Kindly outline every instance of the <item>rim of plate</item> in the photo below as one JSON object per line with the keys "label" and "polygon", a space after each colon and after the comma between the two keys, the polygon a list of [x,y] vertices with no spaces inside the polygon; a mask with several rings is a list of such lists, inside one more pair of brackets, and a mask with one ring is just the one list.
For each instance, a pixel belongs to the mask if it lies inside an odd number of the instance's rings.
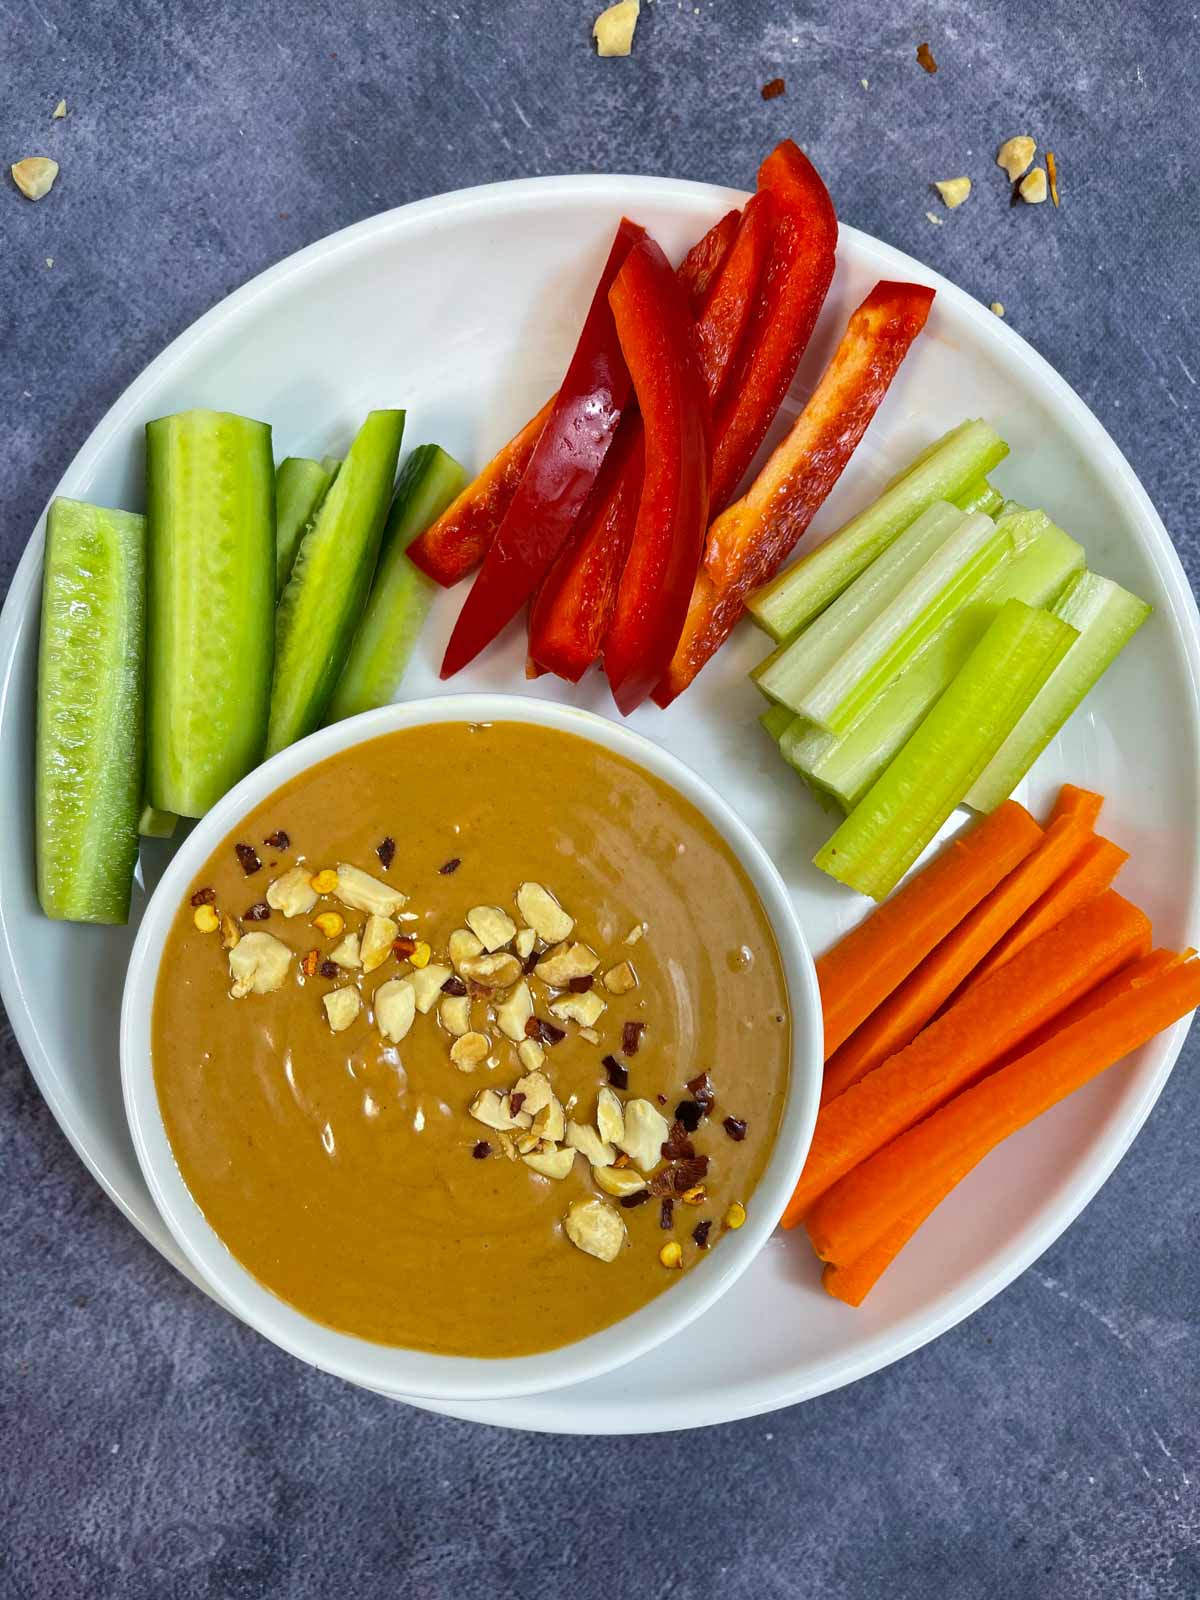
{"label": "rim of plate", "polygon": [[[143,912],[126,976],[120,1020],[121,1077],[125,1108],[139,1165],[161,1214],[195,1269],[244,1323],[299,1359],[370,1389],[406,1381],[426,1398],[479,1402],[545,1393],[605,1375],[672,1339],[730,1290],[774,1232],[806,1157],[818,1109],[821,1053],[821,1009],[815,967],[794,901],[778,868],[754,833],[708,780],[677,756],[628,726],[571,704],[486,691],[396,702],[320,729],[274,755],[247,775],[207,813],[177,851]],[[235,1257],[193,1196],[178,1167],[164,1120],[153,1069],[151,1014],[166,941],[188,883],[219,843],[286,783],[377,738],[443,723],[521,723],[579,737],[652,775],[709,822],[736,858],[773,931],[788,994],[792,1037],[783,1113],[744,1228],[678,1283],[616,1322],[560,1346],[531,1354],[496,1358],[454,1355],[376,1342],[323,1324],[274,1292]]]}
{"label": "rim of plate", "polygon": [[[619,174],[565,174],[478,185],[422,199],[352,224],[278,261],[203,313],[142,370],[97,423],[51,493],[14,573],[0,616],[0,724],[10,695],[16,630],[36,596],[46,509],[55,495],[84,493],[94,462],[128,423],[131,414],[174,364],[300,274],[398,232],[419,236],[429,226],[473,210],[518,212],[587,193],[626,207],[635,193],[670,209],[745,204],[747,191],[695,180]],[[829,1361],[793,1383],[756,1379],[705,1400],[665,1404],[648,1429],[646,1417],[626,1418],[618,1401],[578,1432],[662,1431],[739,1420],[815,1397],[878,1371],[942,1335],[1003,1290],[1066,1230],[1106,1181],[1135,1138],[1166,1083],[1190,1025],[1186,1018],[1146,1045],[1151,1073],[1122,1126],[1102,1137],[1091,1159],[1039,1221],[957,1289],[864,1343],[853,1358]],[[1147,492],[1111,435],[1069,383],[1019,333],[959,287],[916,258],[847,224],[839,224],[839,245],[874,261],[885,275],[907,274],[936,288],[940,303],[968,323],[1001,362],[1054,401],[1061,429],[1083,454],[1103,469],[1162,582],[1173,641],[1186,669],[1194,731],[1200,724],[1200,613],[1178,554]],[[0,996],[29,1069],[56,1120],[85,1166],[130,1222],[185,1275],[198,1282],[159,1218],[148,1224],[99,1168],[73,1126],[55,1081],[55,1068],[42,1045],[15,961],[4,902],[0,897]],[[552,1422],[521,1415],[521,1402],[492,1401],[469,1407],[412,1399],[413,1404],[502,1426],[554,1432]],[[1186,916],[1197,920],[1199,857],[1192,858]],[[565,1408],[571,1391],[557,1393]]]}

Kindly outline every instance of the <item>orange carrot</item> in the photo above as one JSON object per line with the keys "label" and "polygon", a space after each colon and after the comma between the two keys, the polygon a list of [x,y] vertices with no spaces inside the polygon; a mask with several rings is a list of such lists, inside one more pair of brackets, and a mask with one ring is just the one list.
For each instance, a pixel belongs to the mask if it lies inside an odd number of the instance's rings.
{"label": "orange carrot", "polygon": [[[931,1201],[906,1214],[860,1256],[850,1262],[826,1264],[821,1284],[830,1295],[853,1305],[861,1304],[867,1293],[919,1227],[956,1185],[949,1173],[944,1184],[939,1187]],[[1159,949],[1126,967],[1092,991],[1016,1049],[1004,1066],[1040,1047],[1056,1034],[1086,1017],[1120,995],[1141,988],[1153,978],[1194,958],[1195,950],[1181,952]]]}
{"label": "orange carrot", "polygon": [[1097,793],[1069,784],[1063,784],[1050,817],[1048,826],[1064,816],[1079,817],[1093,830],[1103,805],[1103,797]]}
{"label": "orange carrot", "polygon": [[920,962],[1036,845],[1043,835],[1031,815],[1017,803],[1008,800],[965,835],[961,836],[817,960],[816,968],[821,990],[826,1060]]}
{"label": "orange carrot", "polygon": [[996,1145],[1200,1004],[1200,962],[1190,960],[1130,989],[960,1095],[853,1171],[822,1197],[807,1219],[807,1231],[819,1257],[837,1262],[857,1260],[900,1224],[969,1173]]}
{"label": "orange carrot", "polygon": [[1052,824],[1036,847],[960,922],[826,1063],[821,1100],[823,1106],[910,1042],[1013,925],[1057,879],[1090,838],[1090,829],[1085,820],[1066,814]]}
{"label": "orange carrot", "polygon": [[1150,923],[1143,913],[1112,890],[1080,907],[948,1009],[904,1049],[821,1109],[803,1173],[782,1220],[785,1227],[795,1226],[825,1192],[852,1169],[957,1094],[1052,1017],[1150,947]]}
{"label": "orange carrot", "polygon": [[992,952],[982,960],[961,992],[965,994],[1034,940],[1061,921],[1074,909],[1103,892],[1111,883],[1128,857],[1128,853],[1108,839],[1097,836],[1088,842],[1058,879],[993,948]]}

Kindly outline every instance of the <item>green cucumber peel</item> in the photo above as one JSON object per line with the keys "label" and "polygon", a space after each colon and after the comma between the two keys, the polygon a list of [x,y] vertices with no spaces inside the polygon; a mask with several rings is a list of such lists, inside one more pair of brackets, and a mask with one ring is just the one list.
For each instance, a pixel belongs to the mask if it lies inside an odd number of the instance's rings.
{"label": "green cucumber peel", "polygon": [[336,466],[332,472],[325,463],[301,457],[288,457],[282,461],[276,471],[275,484],[276,526],[276,596],[281,595],[290,575],[301,539],[334,478]]}
{"label": "green cucumber peel", "polygon": [[401,471],[384,532],[378,564],[370,594],[341,675],[325,716],[330,723],[391,702],[400,683],[438,587],[406,557],[408,546],[434,522],[461,491],[466,481],[465,469],[437,445],[427,444],[414,449]]}
{"label": "green cucumber peel", "polygon": [[274,467],[270,426],[229,413],[195,410],[154,420],[146,428],[148,551],[147,798],[158,809],[194,818],[202,815],[262,759],[272,666],[275,577]]}
{"label": "green cucumber peel", "polygon": [[276,613],[274,674],[271,689],[267,755],[274,754],[320,726],[348,656],[373,578],[393,488],[404,423],[404,411],[379,410],[369,413],[304,536]]}
{"label": "green cucumber peel", "polygon": [[146,525],[144,517],[60,498],[52,502],[47,519],[40,628],[35,759],[36,862],[38,895],[44,913],[52,919],[105,924],[127,923],[137,854],[143,775]]}

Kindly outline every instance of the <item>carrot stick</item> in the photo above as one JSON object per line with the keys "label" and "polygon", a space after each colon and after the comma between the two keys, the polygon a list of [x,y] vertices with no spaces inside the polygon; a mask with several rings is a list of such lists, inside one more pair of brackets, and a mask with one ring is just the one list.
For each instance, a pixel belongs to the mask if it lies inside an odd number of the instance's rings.
{"label": "carrot stick", "polygon": [[825,1192],[852,1169],[958,1093],[1042,1025],[1096,985],[1150,948],[1150,923],[1143,913],[1111,890],[1078,909],[947,1010],[904,1049],[821,1109],[805,1167],[782,1221],[785,1227],[795,1226]]}
{"label": "carrot stick", "polygon": [[[826,1265],[821,1282],[829,1295],[858,1306],[898,1253],[937,1206],[952,1190],[956,1183],[949,1174],[931,1202],[912,1209],[854,1261]],[[1118,972],[1024,1042],[1002,1066],[1022,1057],[1124,993],[1141,988],[1153,978],[1193,959],[1195,950],[1180,952],[1159,948]]]}
{"label": "carrot stick", "polygon": [[1049,820],[1048,827],[1064,816],[1074,816],[1082,819],[1090,828],[1094,828],[1103,804],[1103,797],[1097,793],[1080,788],[1072,784],[1064,784],[1061,788]]}
{"label": "carrot stick", "polygon": [[821,992],[825,1031],[825,1057],[829,1057],[961,919],[1030,852],[1043,835],[1025,808],[1009,800],[951,845],[816,961]]}
{"label": "carrot stick", "polygon": [[1077,855],[1060,877],[1007,933],[977,967],[961,993],[966,993],[1080,905],[1100,894],[1109,886],[1128,857],[1128,853],[1108,839],[1096,835]]}
{"label": "carrot stick", "polygon": [[1200,962],[1188,961],[1127,990],[1032,1051],[968,1089],[864,1163],[824,1195],[807,1220],[808,1235],[823,1260],[854,1261],[940,1193],[970,1172],[996,1145],[1200,1004]]}
{"label": "carrot stick", "polygon": [[891,995],[862,1024],[826,1063],[821,1100],[823,1106],[910,1042],[1013,925],[1056,880],[1091,837],[1088,823],[1072,815],[1064,815],[1052,824],[1036,847],[945,937]]}

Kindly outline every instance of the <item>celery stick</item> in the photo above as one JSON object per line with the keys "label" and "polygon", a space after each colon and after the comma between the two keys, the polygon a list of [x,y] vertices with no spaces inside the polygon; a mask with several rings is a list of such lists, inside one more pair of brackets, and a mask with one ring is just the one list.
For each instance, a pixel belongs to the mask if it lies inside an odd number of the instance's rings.
{"label": "celery stick", "polygon": [[1003,497],[990,483],[987,479],[983,478],[953,499],[953,503],[964,513],[982,512],[995,517],[1001,510],[1004,504]]}
{"label": "celery stick", "polygon": [[911,664],[921,649],[973,594],[985,577],[1014,551],[1011,533],[980,513],[965,519],[902,590],[800,701],[796,708],[806,717],[835,733],[847,733],[877,697]]}
{"label": "celery stick", "polygon": [[878,900],[886,896],[922,852],[1004,742],[1078,635],[1075,629],[1061,619],[1011,599],[1004,604],[957,676],[887,769],[814,858],[816,865],[844,884]]}
{"label": "celery stick", "polygon": [[750,594],[746,609],[771,636],[780,641],[791,636],[827,606],[934,501],[952,499],[970,487],[1009,453],[1007,443],[984,421],[968,421],[951,431],[912,466],[901,480],[888,488],[875,502],[769,584]]}
{"label": "celery stick", "polygon": [[806,711],[805,698],[863,633],[883,613],[891,607],[967,519],[946,502],[938,502],[924,511],[884,554],[865,571],[833,603],[797,637],[775,651],[750,674],[764,694],[798,712]]}
{"label": "celery stick", "polygon": [[1008,523],[1022,548],[986,578],[974,597],[948,620],[902,675],[877,699],[846,735],[834,735],[799,717],[780,747],[786,759],[813,785],[828,791],[847,809],[851,809],[915,729],[939,695],[947,688],[1003,602],[1014,597],[1036,607],[1050,606],[1084,562],[1083,548],[1039,512],[1022,512],[1023,535],[1013,522]]}
{"label": "celery stick", "polygon": [[966,803],[978,811],[991,811],[1010,795],[1041,752],[1151,613],[1150,606],[1112,581],[1086,571],[1079,573],[1053,609],[1053,615],[1077,629],[1079,637],[966,796]]}
{"label": "celery stick", "polygon": [[773,704],[761,714],[758,719],[770,738],[778,742],[783,734],[791,725],[795,717],[790,709],[781,705]]}

